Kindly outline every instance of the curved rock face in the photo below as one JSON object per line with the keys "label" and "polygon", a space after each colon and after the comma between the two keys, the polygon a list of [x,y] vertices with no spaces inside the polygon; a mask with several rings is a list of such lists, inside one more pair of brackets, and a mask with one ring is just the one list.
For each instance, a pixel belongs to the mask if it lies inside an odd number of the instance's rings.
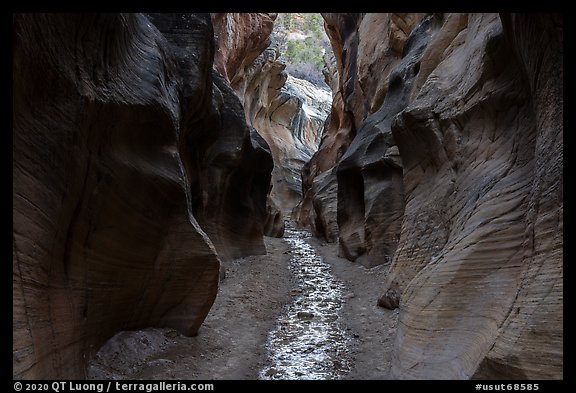
{"label": "curved rock face", "polygon": [[563,16],[535,14],[529,15],[507,15],[501,15],[505,34],[510,41],[529,85],[529,92],[533,110],[532,126],[535,127],[532,177],[527,196],[523,242],[523,255],[519,270],[516,298],[509,313],[500,327],[498,337],[475,374],[476,378],[562,378],[563,360],[563,70]]}
{"label": "curved rock face", "polygon": [[[325,56],[325,67],[323,71],[326,83],[332,88],[332,103],[329,115],[325,121],[322,133],[321,141],[317,150],[312,157],[302,168],[301,174],[302,184],[302,200],[295,209],[295,219],[300,225],[310,227],[315,236],[322,238],[328,242],[335,242],[338,238],[338,229],[336,217],[337,195],[336,173],[333,169],[348,147],[355,134],[352,114],[344,109],[344,101],[339,76],[342,71],[337,68],[341,62],[337,62],[336,58]],[[340,42],[333,38],[331,42],[333,47]],[[327,24],[325,24],[328,33],[330,31]]]}
{"label": "curved rock face", "polygon": [[[400,308],[400,321],[393,354],[392,377],[412,379],[513,378],[562,378],[562,277],[563,218],[562,179],[562,16],[541,15],[441,14],[402,17],[402,21],[416,21],[411,28],[394,29],[382,21],[393,19],[384,15],[324,14],[341,73],[343,102],[358,133],[332,172],[337,172],[339,241],[343,255],[369,265],[391,262],[380,305]],[[397,49],[382,57],[374,53],[374,62],[360,49],[382,53],[378,43],[365,42],[381,36],[399,37]],[[319,171],[312,183],[325,182],[328,175]],[[381,32],[385,25],[391,31],[403,31],[397,34]],[[366,34],[378,30],[380,35]]]}
{"label": "curved rock face", "polygon": [[[196,333],[216,297],[220,262],[212,242],[196,220],[197,216],[224,255],[263,250],[262,237],[272,160],[263,140],[251,137],[239,102],[223,78],[212,77],[213,33],[209,14],[117,15],[58,15],[34,14],[14,16],[13,101],[13,229],[13,362],[15,378],[77,378],[85,375],[85,365],[103,342],[117,331],[151,326],[176,328],[188,336]],[[235,233],[222,230],[230,224]]]}
{"label": "curved rock face", "polygon": [[249,78],[246,74],[254,61],[270,44],[270,37],[277,14],[271,13],[213,13],[212,18],[216,43],[216,52],[214,58],[214,68],[227,79],[235,90],[240,92],[239,97],[243,100],[245,87]]}
{"label": "curved rock face", "polygon": [[285,64],[278,60],[279,54],[274,44],[269,48],[272,29],[276,14],[213,14],[212,19],[214,23],[217,40],[217,52],[215,56],[215,69],[228,79],[244,106],[246,121],[257,130],[269,146],[275,163],[272,175],[272,189],[268,203],[267,235],[280,236],[283,232],[283,216],[289,216],[302,197],[301,172],[302,166],[309,161],[313,153],[317,150],[324,121],[330,108],[330,93],[314,86],[306,81],[291,77],[284,72]]}
{"label": "curved rock face", "polygon": [[[277,14],[269,13],[216,13],[211,15],[215,33],[216,51],[214,62],[214,69],[224,77],[232,86],[237,97],[244,103],[247,84],[254,77],[250,72],[257,57],[261,55],[270,44],[270,37]],[[263,231],[266,236],[282,237],[284,233],[284,222],[282,214],[274,198],[271,197],[269,189],[266,202],[266,216]],[[268,142],[251,126],[252,143],[266,149],[271,154]],[[246,110],[246,119],[252,124],[248,115]]]}
{"label": "curved rock face", "polygon": [[[469,15],[466,26],[447,47],[429,45],[429,58],[444,54],[414,100],[397,118],[393,130],[403,160],[406,204],[399,247],[381,303],[401,306],[401,327],[397,340],[392,373],[402,378],[468,378],[472,376],[490,378],[562,378],[562,162],[562,124],[558,117],[543,127],[538,121],[538,113],[558,109],[561,95],[551,95],[546,103],[538,103],[538,96],[527,88],[522,72],[502,31],[500,20],[496,15]],[[545,80],[556,75],[544,71],[539,77]],[[458,317],[451,317],[445,310],[458,310]],[[539,146],[538,139],[552,138]],[[553,51],[557,60],[562,51]],[[547,173],[546,180],[541,180],[543,171]]]}
{"label": "curved rock face", "polygon": [[190,154],[185,161],[195,165],[191,166],[192,206],[195,217],[214,243],[219,254],[224,260],[250,255],[267,253],[262,238],[265,229],[268,212],[266,205],[273,165],[271,153],[264,140],[256,135],[251,136],[250,129],[244,120],[244,113],[241,103],[225,79],[214,73],[212,113],[205,120],[206,133],[194,133],[187,138]]}
{"label": "curved rock face", "polygon": [[[330,38],[336,60],[336,75],[332,77],[331,85],[334,92],[331,111],[318,152],[306,166],[303,173],[304,199],[301,205],[299,220],[302,224],[309,224],[317,236],[333,242],[339,237],[340,253],[347,258],[358,261],[369,267],[391,261],[396,247],[403,210],[402,175],[401,161],[390,130],[390,114],[395,114],[408,100],[397,95],[390,97],[386,105],[382,104],[388,88],[391,70],[400,60],[408,36],[421,14],[324,14],[326,32]],[[338,190],[338,199],[326,192],[316,194],[315,190]],[[341,161],[337,171],[332,169],[328,174],[322,174],[335,166]],[[315,184],[322,179],[322,185]],[[336,187],[336,172],[338,179]]]}
{"label": "curved rock face", "polygon": [[325,118],[327,117],[330,105],[330,92],[318,88],[306,81],[291,77],[284,72],[285,64],[278,60],[278,51],[272,46],[259,56],[247,72],[248,78],[244,95],[244,103],[247,119],[267,142],[270,147],[275,164],[272,174],[272,190],[270,195],[273,204],[277,205],[284,216],[291,215],[294,208],[302,198],[302,189],[300,172],[303,166],[317,149]]}
{"label": "curved rock face", "polygon": [[[420,57],[427,43],[425,34],[413,34],[411,42],[407,42],[408,34],[417,20],[414,15],[403,15],[405,19],[401,19],[398,15],[370,14],[359,20],[359,25],[350,40],[358,42],[352,49],[356,50],[357,68],[348,67],[347,80],[356,80],[363,94],[350,94],[356,121],[365,117],[353,141],[339,163],[337,171],[338,187],[338,221],[340,254],[352,261],[356,260],[368,267],[390,262],[396,249],[404,207],[402,172],[402,162],[390,128],[394,116],[408,104],[414,76],[418,71]],[[382,35],[388,38],[387,42],[373,44],[373,37]],[[428,29],[430,24],[427,20],[419,25],[420,30]],[[399,26],[398,21],[406,22]],[[373,74],[372,69],[380,70]]]}

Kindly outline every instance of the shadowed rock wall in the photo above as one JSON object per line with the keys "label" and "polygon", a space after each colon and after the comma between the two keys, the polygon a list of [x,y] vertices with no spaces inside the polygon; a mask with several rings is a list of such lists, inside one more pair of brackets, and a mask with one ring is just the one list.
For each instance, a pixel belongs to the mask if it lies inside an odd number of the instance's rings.
{"label": "shadowed rock wall", "polygon": [[[337,229],[341,255],[366,265],[389,264],[389,271],[379,305],[400,309],[400,321],[393,354],[392,377],[413,379],[510,378],[562,378],[563,198],[562,47],[563,17],[555,15],[436,14],[418,15],[324,14],[327,30],[335,50],[344,110],[352,125],[325,132],[332,136],[343,130],[352,140],[341,156],[327,143],[307,165],[311,179],[305,180],[313,192],[313,211],[308,222],[334,228],[334,209],[326,210],[321,190],[331,182],[337,190],[337,228],[330,230],[332,240]],[[334,167],[317,171],[320,156],[334,157]],[[382,48],[380,37],[390,38]]]}
{"label": "shadowed rock wall", "polygon": [[14,14],[13,87],[13,315],[13,362],[15,378],[84,378],[86,364],[102,343],[118,331],[152,326],[176,328],[185,334],[194,336],[216,297],[220,264],[216,249],[225,257],[265,251],[262,241],[272,159],[263,139],[251,136],[238,99],[224,80],[212,74],[214,47],[210,14],[105,14]]}
{"label": "shadowed rock wall", "polygon": [[302,197],[301,173],[302,167],[311,157],[318,147],[324,122],[329,110],[330,92],[316,87],[309,82],[288,76],[284,70],[285,66],[275,43],[271,43],[271,33],[276,14],[261,14],[231,13],[229,14],[213,14],[218,49],[215,59],[215,68],[227,77],[243,104],[247,123],[255,128],[269,146],[275,163],[272,175],[272,188],[268,202],[270,235],[280,236],[283,232],[283,217],[288,218]]}

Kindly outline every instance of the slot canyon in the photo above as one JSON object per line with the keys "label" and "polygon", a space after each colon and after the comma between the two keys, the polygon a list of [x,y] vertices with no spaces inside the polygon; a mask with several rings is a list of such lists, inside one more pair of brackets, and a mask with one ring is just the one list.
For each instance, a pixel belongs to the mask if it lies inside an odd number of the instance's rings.
{"label": "slot canyon", "polygon": [[[244,13],[13,14],[13,379],[527,379],[563,379],[563,16],[559,14],[417,13],[338,13],[308,14]],[[313,51],[312,37],[326,46],[313,59],[319,81],[304,77],[285,58]],[[299,29],[308,20],[315,34]]]}

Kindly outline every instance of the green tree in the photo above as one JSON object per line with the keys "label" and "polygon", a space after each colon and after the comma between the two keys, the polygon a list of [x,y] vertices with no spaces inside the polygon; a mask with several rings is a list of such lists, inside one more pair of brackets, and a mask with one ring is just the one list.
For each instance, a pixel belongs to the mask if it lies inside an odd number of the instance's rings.
{"label": "green tree", "polygon": [[323,33],[322,25],[323,23],[320,14],[316,13],[305,13],[304,16],[305,24],[305,28],[313,33],[315,37],[320,37]]}
{"label": "green tree", "polygon": [[[324,31],[323,23],[323,19],[319,13],[304,13],[298,14],[280,13],[275,23],[275,29],[281,55],[287,63],[287,70],[294,75],[317,83],[323,83],[322,69],[324,64],[323,59],[323,53],[327,50],[332,50],[329,46],[329,41]],[[293,35],[294,38],[290,39],[291,33],[298,33]],[[302,36],[306,37],[304,39],[300,38]]]}

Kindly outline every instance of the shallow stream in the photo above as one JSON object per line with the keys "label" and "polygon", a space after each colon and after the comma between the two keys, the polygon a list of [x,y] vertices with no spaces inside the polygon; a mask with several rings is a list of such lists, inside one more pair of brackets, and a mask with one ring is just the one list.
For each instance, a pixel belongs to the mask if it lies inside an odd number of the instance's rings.
{"label": "shallow stream", "polygon": [[342,305],[344,284],[333,276],[329,265],[305,239],[311,237],[310,233],[287,226],[284,239],[291,246],[290,270],[297,279],[297,287],[292,290],[293,300],[281,315],[275,329],[269,333],[267,344],[268,356],[268,363],[260,372],[260,379],[339,379],[350,371],[351,362],[348,346],[349,338],[344,329],[340,326],[338,313]]}

